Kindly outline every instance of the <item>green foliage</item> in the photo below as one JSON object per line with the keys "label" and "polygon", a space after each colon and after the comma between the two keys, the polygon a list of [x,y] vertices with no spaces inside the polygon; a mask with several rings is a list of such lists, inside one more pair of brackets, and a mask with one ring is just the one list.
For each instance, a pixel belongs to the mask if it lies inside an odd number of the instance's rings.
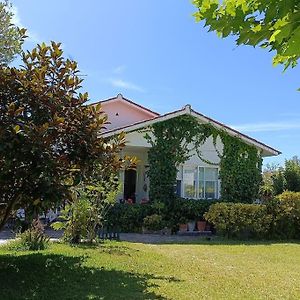
{"label": "green foliage", "polygon": [[256,148],[243,142],[242,140],[236,137],[232,137],[225,133],[221,134],[223,145],[224,145],[223,152],[220,163],[220,173],[219,173],[221,181],[221,196],[223,200],[231,202],[241,202],[252,203],[258,196],[260,184],[262,179],[261,175],[262,159],[260,154]]}
{"label": "green foliage", "polygon": [[81,239],[89,236],[92,234],[93,228],[91,228],[91,224],[90,220],[93,216],[92,217],[93,212],[93,208],[91,204],[87,199],[81,198],[77,198],[75,201],[65,206],[64,210],[61,211],[61,221],[58,221],[52,224],[53,229],[58,230],[64,229],[64,240],[65,240],[71,243],[80,243]]}
{"label": "green foliage", "polygon": [[205,219],[209,222],[213,224],[217,231],[217,233],[225,236],[229,238],[259,238],[264,237],[267,233],[270,226],[271,220],[271,216],[267,216],[267,207],[264,205],[247,204],[237,203],[218,203],[212,205],[209,210],[205,215]]}
{"label": "green foliage", "polygon": [[18,234],[17,235],[17,241],[11,245],[13,249],[22,250],[34,250],[32,251],[40,250],[44,250],[48,245],[49,241],[49,237],[47,237],[44,233],[44,228],[40,221],[36,219],[32,221],[31,227],[22,233]]}
{"label": "green foliage", "polygon": [[259,204],[225,203],[213,204],[205,215],[206,220],[214,225],[218,233],[227,237],[242,238],[255,238],[278,239],[300,239],[300,193],[290,192],[285,192],[271,201],[266,202],[266,204]]}
{"label": "green foliage", "polygon": [[150,199],[154,199],[157,201],[163,201],[168,205],[174,197],[174,186],[176,183],[177,168],[180,164],[185,162],[189,157],[191,149],[190,146],[194,144],[194,149],[199,149],[199,146],[204,143],[209,134],[208,126],[202,125],[199,124],[194,117],[185,115],[152,125],[151,132],[155,138],[153,138],[147,133],[145,137],[152,146],[148,153],[149,169],[148,175],[150,179]]}
{"label": "green foliage", "polygon": [[[221,191],[222,199],[229,201],[240,201],[251,202],[257,198],[261,181],[261,168],[262,162],[261,155],[255,147],[245,143],[239,138],[228,135],[225,131],[219,130],[208,124],[201,124],[192,116],[183,115],[169,120],[157,123],[152,126],[153,139],[148,133],[145,138],[150,142],[152,147],[148,152],[150,187],[150,200],[154,199],[165,203],[167,207],[172,206],[175,197],[174,192],[174,186],[176,183],[177,167],[189,158],[193,150],[195,150],[199,158],[206,163],[211,164],[216,164],[205,159],[201,152],[201,147],[208,138],[212,137],[215,148],[220,159],[220,167]],[[224,146],[223,153],[220,153],[216,147],[216,141],[219,136]]]}
{"label": "green foliage", "polygon": [[209,210],[210,205],[217,202],[219,200],[204,200],[186,199],[175,197],[170,205],[162,207],[157,205],[157,200],[150,204],[136,204],[132,205],[128,204],[115,204],[107,214],[105,225],[109,227],[119,228],[123,232],[140,232],[142,228],[145,217],[157,214],[161,216],[165,226],[172,228],[174,232],[178,230],[178,225],[182,222],[184,223],[191,219],[192,220],[202,220],[204,219],[203,215]]}
{"label": "green foliage", "polygon": [[290,191],[299,192],[300,192],[300,161],[298,157],[296,156],[289,160],[287,160],[285,161],[285,165],[284,176],[286,183],[286,189]]}
{"label": "green foliage", "polygon": [[284,175],[284,171],[282,168],[277,171],[273,173],[272,177],[273,185],[274,195],[277,195],[283,193],[286,188],[286,180]]}
{"label": "green foliage", "polygon": [[35,206],[43,210],[53,207],[61,203],[62,199],[70,199],[70,186],[76,186],[80,181],[88,179],[92,176],[95,166],[99,166],[103,172],[109,175],[119,169],[123,162],[119,160],[118,153],[124,145],[124,133],[110,141],[102,138],[99,134],[107,121],[107,117],[102,113],[100,105],[86,105],[88,94],[83,94],[79,92],[82,80],[78,75],[77,62],[62,58],[63,52],[59,44],[52,42],[50,46],[44,44],[39,45],[30,52],[23,53],[23,67],[19,69],[10,67],[0,67],[0,197],[1,201],[0,210],[0,229],[4,224],[12,210],[21,207]]}
{"label": "green foliage", "polygon": [[269,203],[270,211],[273,217],[273,222],[274,224],[271,229],[273,236],[277,238],[285,238],[290,239],[295,238],[300,239],[300,192],[289,192],[287,191],[277,196],[273,201]]}
{"label": "green foliage", "polygon": [[115,204],[108,212],[105,220],[105,224],[107,227],[116,228],[120,229],[123,232],[141,232],[143,221],[145,217],[155,213],[155,209],[149,204]]}
{"label": "green foliage", "polygon": [[285,161],[284,167],[280,167],[276,166],[272,168],[268,168],[263,172],[264,186],[261,188],[266,188],[265,186],[271,185],[272,190],[274,195],[282,194],[285,190],[291,191],[298,192],[300,191],[300,161],[298,157],[294,156],[293,158]]}
{"label": "green foliage", "polygon": [[226,0],[222,1],[214,0],[194,0],[193,2],[198,10],[195,14],[196,21],[205,21],[205,26],[209,27],[209,31],[215,31],[219,36],[224,37],[231,35],[237,36],[236,43],[242,45],[260,46],[276,53],[273,59],[273,65],[284,64],[284,69],[296,66],[298,60],[300,56],[300,50],[299,46],[300,38],[300,2],[292,0],[271,0],[267,1],[259,0]]}
{"label": "green foliage", "polygon": [[11,10],[11,6],[8,1],[0,2],[0,65],[6,65],[10,63],[14,59],[16,54],[21,54],[21,47],[24,41],[25,37],[26,30],[19,28],[12,23],[13,14]]}
{"label": "green foliage", "polygon": [[146,216],[143,220],[143,227],[147,229],[148,230],[158,231],[164,228],[164,224],[165,225],[163,221],[162,216],[157,214],[153,214],[153,215]]}
{"label": "green foliage", "polygon": [[91,243],[91,242],[95,241],[97,234],[97,229],[103,226],[104,219],[110,208],[114,205],[116,196],[119,192],[119,185],[117,180],[113,178],[108,179],[105,181],[97,181],[99,177],[96,176],[90,184],[81,185],[75,188],[73,201],[67,204],[62,212],[60,217],[62,220],[52,224],[52,227],[57,230],[61,229],[65,229],[64,234],[64,239],[69,242],[74,243],[79,243],[83,239]]}

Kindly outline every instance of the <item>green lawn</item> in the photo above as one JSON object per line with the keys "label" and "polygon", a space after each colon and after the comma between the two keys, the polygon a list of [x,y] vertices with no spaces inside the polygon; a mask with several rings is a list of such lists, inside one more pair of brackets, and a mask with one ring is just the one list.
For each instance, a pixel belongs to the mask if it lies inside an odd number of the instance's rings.
{"label": "green lawn", "polygon": [[157,245],[137,244],[121,242],[108,242],[101,246],[92,248],[84,247],[72,247],[62,244],[52,244],[48,250],[37,252],[17,252],[9,251],[6,245],[0,248],[0,299],[131,299],[300,299],[300,243],[228,243],[203,241],[196,244],[171,244]]}

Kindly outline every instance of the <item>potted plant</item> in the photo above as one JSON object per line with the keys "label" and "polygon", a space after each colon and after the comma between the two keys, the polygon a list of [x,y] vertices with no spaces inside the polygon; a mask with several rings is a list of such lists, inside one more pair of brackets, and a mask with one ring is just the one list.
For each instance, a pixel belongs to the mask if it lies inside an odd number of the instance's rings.
{"label": "potted plant", "polygon": [[187,219],[183,217],[181,217],[179,221],[180,221],[179,226],[179,232],[186,232],[188,229]]}
{"label": "potted plant", "polygon": [[194,231],[196,223],[196,213],[195,204],[193,200],[187,200],[186,203],[186,209],[187,211],[186,216],[188,220],[188,231]]}
{"label": "potted plant", "polygon": [[205,231],[206,227],[206,221],[204,220],[199,220],[201,221],[197,221],[197,227],[198,231]]}

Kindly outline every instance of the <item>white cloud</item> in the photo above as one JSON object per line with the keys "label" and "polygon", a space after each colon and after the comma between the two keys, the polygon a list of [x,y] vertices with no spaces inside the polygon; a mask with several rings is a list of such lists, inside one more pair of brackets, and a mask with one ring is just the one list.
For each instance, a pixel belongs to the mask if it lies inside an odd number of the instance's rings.
{"label": "white cloud", "polygon": [[109,83],[110,82],[112,86],[119,88],[122,88],[128,90],[134,90],[140,92],[144,92],[144,89],[141,87],[135,84],[124,80],[119,78],[113,78],[109,79]]}
{"label": "white cloud", "polygon": [[236,125],[231,125],[231,127],[239,131],[248,132],[267,132],[280,131],[287,130],[300,129],[300,120],[292,120],[288,121],[269,122],[261,123],[252,123]]}
{"label": "white cloud", "polygon": [[126,67],[125,65],[120,65],[116,67],[115,67],[112,72],[115,74],[119,75],[123,73],[125,71]]}
{"label": "white cloud", "polygon": [[37,43],[41,43],[41,39],[39,38],[37,34],[27,29],[21,21],[18,9],[16,5],[12,5],[11,10],[11,11],[13,14],[11,22],[15,25],[21,28],[26,28],[27,30],[26,33],[27,37],[28,35],[27,41],[29,41],[36,44]]}

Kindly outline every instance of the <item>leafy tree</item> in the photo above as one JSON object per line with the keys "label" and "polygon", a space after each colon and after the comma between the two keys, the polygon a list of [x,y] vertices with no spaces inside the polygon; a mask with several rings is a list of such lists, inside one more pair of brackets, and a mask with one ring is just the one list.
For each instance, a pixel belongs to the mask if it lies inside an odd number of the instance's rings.
{"label": "leafy tree", "polygon": [[13,14],[10,9],[10,5],[8,1],[0,2],[0,65],[10,63],[14,58],[16,54],[21,53],[21,47],[26,36],[25,35],[26,30],[23,28],[21,29],[16,26],[12,24],[12,20]]}
{"label": "leafy tree", "polygon": [[284,172],[284,168],[279,168],[278,171],[274,172],[274,173],[272,176],[272,184],[274,195],[277,195],[283,193],[286,189],[287,182],[286,181]]}
{"label": "leafy tree", "polygon": [[261,196],[265,196],[268,192],[270,194],[266,196],[279,195],[285,191],[300,192],[300,159],[295,155],[293,158],[285,161],[284,167],[279,167],[279,165],[267,165],[263,173],[263,183],[261,187]]}
{"label": "leafy tree", "polygon": [[52,42],[50,46],[39,45],[30,52],[23,53],[23,67],[17,68],[4,66],[0,67],[0,230],[14,209],[31,206],[46,209],[55,205],[65,199],[71,199],[70,187],[75,186],[83,180],[90,180],[97,165],[107,176],[119,169],[122,163],[117,154],[124,145],[124,133],[110,141],[103,139],[100,134],[107,120],[106,116],[102,113],[100,105],[86,105],[88,94],[79,92],[82,80],[78,75],[77,63],[68,59],[64,59],[60,44]]}
{"label": "leafy tree", "polygon": [[276,53],[273,59],[273,65],[284,64],[284,69],[296,66],[298,60],[300,56],[300,2],[295,0],[226,0],[222,1],[214,0],[194,0],[193,2],[198,10],[195,14],[196,21],[205,21],[205,26],[209,27],[209,31],[215,31],[220,37],[225,37],[232,35],[237,37],[236,41],[237,45],[245,44],[243,45],[260,46]]}
{"label": "leafy tree", "polygon": [[285,164],[285,168],[284,175],[286,182],[286,188],[288,191],[299,192],[300,192],[300,159],[296,156],[289,160],[286,160]]}

